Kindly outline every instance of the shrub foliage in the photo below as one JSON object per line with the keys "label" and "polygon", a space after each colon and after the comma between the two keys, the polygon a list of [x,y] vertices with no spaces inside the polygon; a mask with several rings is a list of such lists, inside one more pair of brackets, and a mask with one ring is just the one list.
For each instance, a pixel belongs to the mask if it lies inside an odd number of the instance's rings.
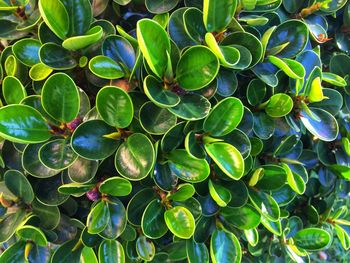
{"label": "shrub foliage", "polygon": [[314,252],[323,254],[328,249],[350,249],[350,224],[346,200],[350,190],[350,57],[350,7],[345,0],[52,0],[0,0],[1,80],[0,134],[1,138],[0,177],[0,240],[3,249],[0,262],[62,263],[149,262],[231,263],[240,262],[309,262]]}

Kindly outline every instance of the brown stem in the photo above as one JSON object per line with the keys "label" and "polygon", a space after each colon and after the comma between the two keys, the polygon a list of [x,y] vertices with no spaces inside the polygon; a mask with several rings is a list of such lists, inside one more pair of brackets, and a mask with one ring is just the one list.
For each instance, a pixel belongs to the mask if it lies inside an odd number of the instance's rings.
{"label": "brown stem", "polygon": [[299,18],[304,18],[318,11],[319,11],[322,6],[322,4],[323,3],[319,2],[317,3],[316,3],[312,5],[301,10],[301,12],[296,16]]}

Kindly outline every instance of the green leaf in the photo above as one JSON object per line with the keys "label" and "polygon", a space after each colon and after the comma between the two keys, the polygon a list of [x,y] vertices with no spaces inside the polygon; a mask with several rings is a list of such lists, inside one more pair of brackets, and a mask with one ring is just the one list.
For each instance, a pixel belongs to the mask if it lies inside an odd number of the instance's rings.
{"label": "green leaf", "polygon": [[217,42],[217,41],[212,33],[206,33],[205,38],[205,42],[206,42],[208,46],[218,58],[223,66],[229,68],[235,68],[235,66],[239,63],[240,59],[240,53],[238,49],[232,46],[222,46],[220,47]]}
{"label": "green leaf", "polygon": [[180,146],[183,141],[184,137],[184,133],[183,131],[186,124],[185,122],[180,122],[167,131],[162,138],[160,144],[160,146],[163,152],[170,152]]}
{"label": "green leaf", "polygon": [[103,41],[102,48],[102,54],[110,58],[119,63],[121,63],[127,67],[131,72],[136,62],[136,56],[135,51],[133,47],[129,41],[125,38],[121,36],[115,35],[110,35]]}
{"label": "green leaf", "polygon": [[22,224],[22,222],[25,218],[26,214],[24,210],[18,210],[17,212],[13,213],[7,213],[7,214],[3,216],[2,220],[0,222],[0,242],[5,242],[12,237],[12,236],[15,232],[18,226]]}
{"label": "green leaf", "polygon": [[74,249],[77,244],[78,240],[74,239],[66,242],[57,248],[54,252],[51,259],[51,263],[80,263],[80,259],[83,247],[84,246],[79,246],[78,248]]}
{"label": "green leaf", "polygon": [[151,240],[149,240],[144,236],[140,236],[136,241],[136,251],[140,258],[148,262],[149,261],[150,261],[154,258],[155,254],[155,249],[156,251],[154,244]]}
{"label": "green leaf", "polygon": [[183,23],[185,30],[187,34],[191,39],[199,44],[203,42],[206,33],[206,29],[203,20],[203,15],[202,11],[196,8],[189,8],[184,12],[183,17]]}
{"label": "green leaf", "polygon": [[332,85],[340,87],[343,87],[347,86],[347,83],[345,79],[340,76],[330,72],[322,72],[322,81],[324,81],[331,84]]}
{"label": "green leaf", "polygon": [[106,227],[107,226],[110,215],[108,207],[108,203],[104,201],[99,201],[90,211],[87,218],[87,223],[88,233],[93,234],[97,234],[103,231]]}
{"label": "green leaf", "polygon": [[[274,47],[285,45],[278,53],[278,57],[289,58],[294,57],[304,50],[305,46],[306,46],[309,39],[309,32],[308,28],[306,24],[299,20],[287,20],[287,21],[277,26],[277,27],[272,33],[268,41],[266,49],[268,55]],[[292,38],[287,38],[284,36],[295,36]]]}
{"label": "green leaf", "polygon": [[92,73],[101,78],[106,79],[116,79],[124,77],[124,72],[121,66],[116,62],[110,58],[106,56],[99,55],[92,58],[89,62],[89,68]]}
{"label": "green leaf", "polygon": [[275,235],[280,236],[281,236],[282,232],[282,227],[281,222],[280,220],[276,221],[273,221],[269,219],[263,215],[262,214],[261,221],[262,225],[269,231]]}
{"label": "green leaf", "polygon": [[117,177],[111,177],[101,183],[99,187],[99,191],[102,193],[107,194],[113,196],[125,196],[130,194],[132,189],[132,187],[131,183],[127,180],[123,178]]}
{"label": "green leaf", "polygon": [[7,104],[19,104],[27,95],[27,93],[24,87],[20,81],[20,80],[13,76],[7,76],[3,79],[2,86],[2,90],[3,96]]}
{"label": "green leaf", "polygon": [[283,168],[286,170],[287,174],[287,181],[289,185],[294,191],[300,195],[304,193],[306,189],[306,185],[303,179],[299,174],[295,173],[291,170],[287,164],[282,163]]}
{"label": "green leaf", "polygon": [[1,254],[0,258],[0,262],[12,263],[25,262],[24,253],[25,255],[25,247],[26,243],[23,241],[17,241],[10,246]]}
{"label": "green leaf", "polygon": [[70,167],[69,165],[68,171],[68,175],[70,179],[74,182],[80,183],[84,183],[88,182],[92,179],[93,179],[96,174],[99,165],[98,161],[90,160],[85,159],[81,157],[78,157]]}
{"label": "green leaf", "polygon": [[257,230],[255,229],[257,228],[253,228],[249,230],[244,230],[244,233],[247,240],[249,244],[250,245],[254,247],[258,244],[259,240],[259,234]]}
{"label": "green leaf", "polygon": [[145,5],[147,9],[150,13],[159,14],[166,13],[176,7],[179,1],[180,0],[145,0]]}
{"label": "green leaf", "polygon": [[82,250],[81,259],[82,262],[87,263],[98,263],[98,260],[93,249],[93,248],[88,247],[84,247]]}
{"label": "green leaf", "polygon": [[34,81],[40,81],[45,79],[52,73],[53,69],[40,62],[31,67],[29,74],[30,78]]}
{"label": "green leaf", "polygon": [[22,166],[25,171],[31,175],[35,177],[42,178],[47,178],[55,175],[59,173],[59,171],[57,170],[50,169],[44,165],[42,163],[39,159],[38,157],[40,148],[45,144],[43,143],[39,143],[41,144],[28,144],[25,148],[22,155]]}
{"label": "green leaf", "polygon": [[148,204],[152,202],[155,198],[156,196],[154,190],[151,188],[144,188],[138,192],[133,196],[128,204],[127,209],[128,221],[133,225],[140,226],[141,224],[141,219],[144,211]]}
{"label": "green leaf", "polygon": [[256,228],[260,223],[261,217],[260,213],[252,206],[248,204],[238,208],[226,207],[222,209],[221,208],[220,214],[226,221],[228,223],[233,225],[238,228],[242,230],[247,230]]}
{"label": "green leaf", "polygon": [[349,235],[346,231],[345,229],[344,229],[340,226],[335,224],[334,227],[336,233],[344,249],[348,250],[350,246],[350,239]]}
{"label": "green leaf", "polygon": [[238,99],[233,97],[229,97],[222,100],[214,107],[204,121],[203,128],[205,132],[209,132],[213,136],[223,136],[233,131],[238,125],[241,121],[243,117],[244,112],[244,108],[242,102]]}
{"label": "green leaf", "polygon": [[194,218],[192,214],[187,208],[179,206],[177,206],[168,210],[164,213],[164,217],[166,224],[169,229],[174,235],[183,239],[189,239],[194,234],[195,228],[195,222]]}
{"label": "green leaf", "polygon": [[212,159],[226,175],[235,180],[239,180],[243,176],[244,172],[244,166],[245,166],[243,158],[239,151],[233,146],[227,143],[221,142],[217,142],[213,143],[204,145],[206,151]]}
{"label": "green leaf", "polygon": [[248,102],[253,106],[255,106],[258,104],[262,102],[265,97],[266,93],[266,86],[264,82],[259,79],[253,79],[248,85],[246,94]]}
{"label": "green leaf", "polygon": [[176,94],[175,93],[168,90],[163,87],[162,83],[158,81],[155,77],[154,77],[150,75],[145,78],[143,86],[144,86],[144,91],[148,98],[155,104],[160,107],[168,108],[169,107],[173,107],[180,103],[180,97]]}
{"label": "green leaf", "polygon": [[301,63],[295,60],[286,58],[282,58],[282,59],[275,56],[269,56],[268,59],[270,62],[282,70],[285,74],[291,78],[296,79],[303,79],[305,75],[306,74],[305,69]]}
{"label": "green leaf", "polygon": [[181,97],[181,98],[180,102],[175,106],[168,109],[171,112],[180,118],[187,120],[193,121],[202,119],[206,117],[209,113],[211,106],[210,101],[209,103],[208,99],[201,95],[197,94],[186,94]]}
{"label": "green leaf", "polygon": [[57,170],[61,170],[66,168],[70,166],[78,157],[72,149],[69,143],[64,139],[56,139],[45,144],[40,148],[39,153],[39,159],[44,165],[50,169]]}
{"label": "green leaf", "polygon": [[218,73],[219,69],[219,63],[218,59],[215,55],[209,48],[202,46],[193,46],[186,50],[182,55],[177,65],[176,72],[176,79],[179,84],[181,88],[188,90],[197,90],[203,88],[209,84],[215,78]]}
{"label": "green leaf", "polygon": [[100,245],[98,250],[98,254],[99,262],[102,263],[112,263],[110,262],[117,263],[124,263],[125,261],[125,254],[123,246],[116,240],[104,240]]}
{"label": "green leaf", "polygon": [[287,177],[287,174],[285,170],[281,167],[277,165],[269,164],[265,165],[264,164],[261,168],[263,169],[263,175],[259,180],[256,185],[257,188],[264,190],[274,190],[278,189],[284,185],[286,181]]}
{"label": "green leaf", "polygon": [[69,183],[61,185],[58,189],[58,192],[67,195],[72,195],[76,197],[77,197],[81,196],[94,188],[94,184],[88,184],[70,183]]}
{"label": "green leaf", "polygon": [[331,141],[335,140],[338,135],[339,129],[337,121],[331,114],[324,110],[317,108],[310,108],[310,111],[320,120],[318,121],[313,118],[307,113],[304,111],[301,112],[301,116],[300,118],[303,124],[308,130],[309,132],[323,141]]}
{"label": "green leaf", "polygon": [[186,242],[186,247],[187,255],[189,262],[190,263],[209,263],[209,253],[207,248],[205,244],[203,243],[198,243],[196,242],[192,239],[188,239]]}
{"label": "green leaf", "polygon": [[63,183],[62,178],[62,174],[57,174],[57,175],[47,178],[40,178],[40,180],[37,180],[35,185],[34,183],[33,187],[36,195],[37,200],[39,201],[45,205],[52,206],[57,206],[65,202],[69,197],[69,195],[66,195],[59,192],[58,189]]}
{"label": "green leaf", "polygon": [[42,227],[49,230],[53,229],[57,227],[60,221],[61,217],[59,208],[56,206],[48,206],[43,204],[36,199],[32,202],[33,214],[34,214],[39,217],[40,221],[40,227]]}
{"label": "green leaf", "polygon": [[40,0],[39,3],[39,7],[40,13],[47,26],[60,38],[64,40],[69,31],[69,22],[70,20],[66,9],[62,2],[59,0]]}
{"label": "green leaf", "polygon": [[312,78],[310,88],[306,95],[307,95],[309,100],[311,103],[315,102],[319,102],[325,99],[326,99],[323,94],[323,88],[321,84],[321,77],[317,77],[313,79]]}
{"label": "green leaf", "polygon": [[142,19],[137,22],[137,36],[139,47],[151,70],[160,78],[162,78],[165,72],[168,62],[168,58],[167,53],[171,54],[170,53],[170,42],[166,32],[158,23],[152,20],[148,19]]}
{"label": "green leaf", "polygon": [[87,47],[97,42],[102,38],[103,34],[103,28],[100,26],[95,26],[85,33],[85,35],[72,37],[68,38],[67,39],[63,41],[62,45],[65,49],[73,51],[76,51]]}
{"label": "green leaf", "polygon": [[34,194],[33,189],[30,183],[26,177],[20,172],[16,170],[9,170],[5,172],[4,177],[5,184],[8,189],[17,197],[21,199],[28,204],[30,204],[34,199]]}
{"label": "green leaf", "polygon": [[90,27],[93,17],[93,9],[96,7],[92,8],[90,1],[80,0],[69,1],[65,0],[61,0],[65,7],[70,18],[69,23],[69,31],[68,36],[83,35]]}
{"label": "green leaf", "polygon": [[191,184],[185,183],[183,184],[179,184],[174,192],[175,193],[170,193],[167,198],[170,200],[177,201],[183,201],[187,200],[192,197],[195,193],[195,189],[193,185]]}
{"label": "green leaf", "polygon": [[65,70],[75,68],[78,64],[74,57],[72,57],[71,53],[67,50],[62,47],[61,46],[54,43],[47,43],[43,45],[42,46],[39,51],[40,61],[45,65],[53,69],[60,70]]}
{"label": "green leaf", "polygon": [[16,58],[21,62],[27,66],[30,67],[40,62],[39,55],[39,50],[41,46],[40,41],[39,41],[35,39],[25,38],[27,39],[22,39],[16,42],[12,47],[13,52]]}
{"label": "green leaf", "polygon": [[47,247],[48,243],[47,239],[45,235],[39,228],[28,225],[26,225],[18,228],[17,227],[16,234],[19,236],[23,239],[33,241],[36,245],[45,247],[46,245]]}
{"label": "green leaf", "polygon": [[141,180],[145,178],[149,173],[154,165],[155,157],[155,152],[152,144],[150,140],[144,135],[140,133],[136,133],[132,135],[119,147],[115,156],[115,166],[117,170],[121,175],[129,180]]}
{"label": "green leaf", "polygon": [[43,87],[42,92],[42,105],[45,111],[52,117],[60,122],[67,123],[73,120],[78,115],[80,104],[80,99],[78,90],[73,80],[67,74],[63,73],[55,73],[47,79]]}
{"label": "green leaf", "polygon": [[229,24],[233,18],[236,8],[237,4],[237,0],[222,1],[208,0],[203,0],[203,18],[205,26],[208,32],[220,32],[224,30]]}
{"label": "green leaf", "polygon": [[205,180],[209,176],[210,172],[210,167],[205,159],[197,159],[189,155],[186,150],[180,149],[176,149],[168,154],[169,166],[172,172],[178,177],[182,180],[187,182],[194,183],[201,182]]}
{"label": "green leaf", "polygon": [[[4,138],[11,141],[21,143],[36,143],[43,142],[49,139],[52,136],[49,132],[49,127],[45,120],[39,112],[33,108],[29,106],[23,105],[11,105],[0,108],[0,135]],[[22,114],[17,114],[20,112]]]}
{"label": "green leaf", "polygon": [[254,206],[259,212],[262,216],[274,222],[278,221],[280,217],[280,209],[277,203],[272,196],[264,192],[255,192],[254,190],[250,190],[249,193],[249,198]]}
{"label": "green leaf", "polygon": [[114,153],[117,148],[118,148],[119,144],[118,142],[112,139],[103,137],[116,131],[115,128],[108,125],[103,121],[99,120],[91,120],[81,124],[74,132],[71,138],[71,145],[74,151],[79,155],[84,158],[91,160],[98,160],[106,158]]}
{"label": "green leaf", "polygon": [[106,239],[115,239],[119,237],[124,231],[127,225],[127,217],[125,208],[123,204],[119,199],[115,198],[109,198],[108,201],[109,218],[106,226],[104,229],[99,235]]}
{"label": "green leaf", "polygon": [[314,251],[321,250],[327,247],[331,241],[331,237],[329,233],[326,231],[322,229],[318,228],[306,228],[297,232],[293,238],[294,242],[294,243],[297,247],[311,251]]}
{"label": "green leaf", "polygon": [[144,211],[142,215],[141,227],[144,234],[146,236],[153,239],[157,239],[162,237],[168,230],[167,226],[165,222],[164,217],[165,208],[161,203],[159,199],[155,199],[149,203]]}
{"label": "green leaf", "polygon": [[213,263],[237,263],[241,262],[242,254],[241,247],[239,242],[236,236],[232,233],[227,232],[223,230],[215,230],[211,236],[210,245],[210,253],[211,259]]}
{"label": "green leaf", "polygon": [[231,200],[232,197],[230,191],[226,188],[219,184],[213,183],[212,180],[209,179],[209,192],[214,201],[221,207],[226,207]]}
{"label": "green leaf", "polygon": [[196,132],[190,131],[186,136],[184,144],[185,144],[185,148],[187,152],[191,157],[199,159],[203,159],[206,157],[206,153],[201,144],[197,139],[195,133]]}
{"label": "green leaf", "polygon": [[132,120],[134,113],[134,109],[132,101],[130,97],[127,92],[120,88],[111,86],[107,86],[101,89],[100,89],[96,97],[96,107],[98,112],[104,121],[111,126],[119,128],[125,128],[129,126]]}
{"label": "green leaf", "polygon": [[177,119],[176,116],[167,109],[158,107],[151,102],[146,102],[141,108],[139,113],[140,123],[141,125],[148,133],[156,135],[161,135],[165,133],[172,127],[176,124]]}
{"label": "green leaf", "polygon": [[[249,64],[248,63],[243,61],[239,61],[239,64],[245,65],[236,68],[240,69],[238,68],[244,68],[247,66],[252,67],[256,65],[262,59],[263,53],[263,48],[262,44],[258,38],[254,35],[248,32],[241,31],[237,31],[228,35],[222,40],[220,44],[226,46],[230,46],[235,45],[233,46],[239,49],[242,54],[242,56],[248,56],[245,58],[249,63],[249,60],[251,60]],[[244,49],[240,48],[242,47],[246,49]],[[246,51],[248,50],[249,52]]]}

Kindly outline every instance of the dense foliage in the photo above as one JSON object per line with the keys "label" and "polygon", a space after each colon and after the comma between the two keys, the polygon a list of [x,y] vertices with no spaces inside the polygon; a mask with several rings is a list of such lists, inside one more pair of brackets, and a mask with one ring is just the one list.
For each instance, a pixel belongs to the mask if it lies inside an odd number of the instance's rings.
{"label": "dense foliage", "polygon": [[329,257],[330,262],[350,261],[345,251],[350,248],[350,220],[347,201],[350,190],[350,56],[350,7],[346,0],[71,0],[0,0],[0,30],[1,46],[0,69],[1,88],[0,127],[0,241],[3,251],[0,262],[63,263],[165,262],[216,263],[253,262],[307,262]]}

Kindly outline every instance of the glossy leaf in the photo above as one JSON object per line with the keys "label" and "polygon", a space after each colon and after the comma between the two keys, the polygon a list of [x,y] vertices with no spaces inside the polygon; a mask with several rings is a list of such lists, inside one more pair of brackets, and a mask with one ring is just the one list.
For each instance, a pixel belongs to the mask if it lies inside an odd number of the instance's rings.
{"label": "glossy leaf", "polygon": [[69,29],[69,20],[70,20],[66,9],[63,3],[59,0],[40,0],[39,3],[39,8],[41,15],[43,19],[47,25],[59,38],[64,39],[68,33]]}
{"label": "glossy leaf", "polygon": [[194,218],[192,214],[187,208],[179,206],[174,207],[168,210],[164,213],[164,217],[166,224],[169,229],[174,235],[184,239],[189,239],[194,233],[195,227],[195,223]]}
{"label": "glossy leaf", "polygon": [[45,144],[40,148],[39,153],[39,159],[44,165],[50,169],[57,170],[61,170],[71,165],[76,159],[78,156],[74,152],[67,141],[63,139],[58,139],[49,142]]}
{"label": "glossy leaf", "polygon": [[40,62],[39,55],[39,50],[41,45],[39,41],[34,39],[23,39],[19,41],[18,41],[14,44],[12,48],[13,52],[17,59],[23,63],[24,64],[31,67],[32,66]]}
{"label": "glossy leaf", "polygon": [[217,58],[213,52],[209,49],[203,46],[195,46],[186,50],[182,55],[177,65],[176,72],[176,79],[179,84],[183,89],[190,90],[197,90],[202,88],[209,84],[216,76],[218,74],[219,66],[219,62]]}
{"label": "glossy leaf", "polygon": [[99,262],[104,263],[109,263],[113,262],[118,263],[124,263],[125,261],[125,254],[123,246],[116,240],[105,240],[100,244],[99,248],[98,253]]}
{"label": "glossy leaf", "polygon": [[7,188],[17,197],[21,199],[26,203],[30,204],[34,199],[34,193],[31,185],[27,178],[20,172],[16,170],[9,170],[5,172],[4,177],[4,181]]}
{"label": "glossy leaf", "polygon": [[96,26],[94,27],[93,27],[84,34],[85,35],[80,36],[76,36],[65,39],[62,44],[63,47],[69,50],[76,51],[87,47],[97,42],[102,38],[103,34],[103,28],[100,26]]}
{"label": "glossy leaf", "polygon": [[331,238],[328,232],[322,229],[318,228],[306,228],[297,232],[293,238],[294,242],[295,240],[295,245],[300,248],[313,251],[318,250],[320,250],[326,247],[330,242]]}
{"label": "glossy leaf", "polygon": [[[47,140],[52,136],[49,132],[49,127],[46,121],[38,111],[33,108],[29,106],[23,105],[11,105],[0,108],[0,135],[4,138],[11,141],[21,143],[37,143],[42,142]],[[19,111],[22,114],[18,114]]]}
{"label": "glossy leaf", "polygon": [[234,234],[227,232],[223,230],[215,230],[211,237],[210,246],[210,254],[212,262],[233,263],[231,262],[237,263],[241,261],[242,255],[241,247],[237,238]]}
{"label": "glossy leaf", "polygon": [[222,136],[227,134],[234,130],[242,120],[244,111],[242,102],[239,99],[231,97],[232,98],[227,98],[223,100],[213,108],[205,120],[203,126],[204,130],[214,136]]}
{"label": "glossy leaf", "polygon": [[27,93],[20,80],[13,76],[7,76],[3,79],[2,86],[2,90],[3,96],[7,104],[19,104],[27,95]]}
{"label": "glossy leaf", "polygon": [[127,180],[119,177],[111,177],[101,183],[99,187],[99,191],[102,193],[114,196],[125,196],[129,194],[130,194],[132,187],[131,183]]}
{"label": "glossy leaf", "polygon": [[137,24],[137,37],[140,49],[148,64],[152,71],[160,78],[162,78],[167,66],[168,60],[167,53],[170,53],[170,42],[164,29],[156,22],[149,19],[142,19]]}
{"label": "glossy leaf", "polygon": [[306,112],[302,112],[302,116],[300,118],[305,127],[314,135],[324,141],[332,141],[337,137],[339,129],[338,124],[336,120],[332,115],[325,111],[321,109],[315,108],[313,108],[309,110],[319,118],[319,121],[316,120],[307,113]]}
{"label": "glossy leaf", "polygon": [[208,32],[221,32],[231,21],[235,12],[237,4],[237,0],[224,1],[220,2],[213,0],[205,0],[203,3],[203,18],[205,26]]}
{"label": "glossy leaf", "polygon": [[44,233],[38,228],[31,226],[27,225],[25,226],[19,227],[16,232],[16,234],[25,240],[29,240],[33,241],[36,245],[41,246],[47,246],[48,243]]}
{"label": "glossy leaf", "polygon": [[216,142],[211,144],[205,144],[205,150],[213,160],[226,175],[235,180],[239,179],[243,176],[244,170],[244,163],[243,158],[239,151],[233,146],[229,144],[221,142]]}
{"label": "glossy leaf", "polygon": [[73,150],[80,156],[87,159],[92,160],[98,160],[103,159],[113,154],[118,147],[119,143],[112,139],[104,137],[104,136],[115,132],[115,129],[108,125],[104,122],[100,120],[91,120],[80,125],[74,132],[71,139],[71,145]]}
{"label": "glossy leaf", "polygon": [[230,224],[232,224],[236,227],[243,230],[247,230],[255,228],[260,224],[261,215],[259,213],[253,206],[249,205],[245,205],[239,208],[234,208],[228,207],[224,208],[220,211],[220,215]]}
{"label": "glossy leaf", "polygon": [[198,159],[194,158],[188,154],[185,150],[178,149],[171,152],[168,156],[169,162],[169,166],[172,172],[178,177],[183,180],[187,182],[192,182],[192,183],[204,181],[209,175],[210,171],[209,166],[206,160],[202,159]]}
{"label": "glossy leaf", "polygon": [[176,124],[176,120],[177,120],[176,116],[164,108],[160,108],[150,102],[146,102],[141,108],[139,113],[140,123],[144,129],[150,133],[150,134],[159,135],[166,133],[170,128]]}
{"label": "glossy leaf", "polygon": [[67,75],[63,73],[56,73],[48,78],[43,87],[42,92],[42,103],[43,107],[48,114],[55,119],[64,123],[67,123],[73,120],[77,115],[79,111],[80,98],[79,95],[78,90],[73,80]]}
{"label": "glossy leaf", "polygon": [[146,236],[150,238],[155,239],[162,237],[168,230],[167,226],[164,219],[164,212],[166,211],[164,206],[162,205],[158,199],[155,199],[148,204],[142,216],[142,220],[141,224],[142,230],[145,235]]}
{"label": "glossy leaf", "polygon": [[131,98],[125,91],[118,87],[106,86],[99,91],[96,98],[96,107],[98,112],[101,116],[104,121],[111,126],[119,128],[125,128],[130,125],[134,114],[134,109]]}
{"label": "glossy leaf", "polygon": [[168,12],[174,8],[178,4],[178,0],[146,0],[145,2],[146,8],[147,8],[149,12],[156,14],[160,14]]}
{"label": "glossy leaf", "polygon": [[110,213],[109,215],[108,204],[104,201],[100,201],[93,207],[89,214],[87,218],[87,222],[88,232],[91,234],[97,234],[103,231],[106,227],[108,223]]}
{"label": "glossy leaf", "polygon": [[124,77],[124,73],[120,65],[109,57],[103,56],[100,55],[93,58],[89,61],[89,68],[92,72],[92,73],[101,78],[106,79],[116,79]]}
{"label": "glossy leaf", "polygon": [[151,170],[154,163],[155,155],[153,146],[151,142],[145,135],[138,133],[132,135],[119,147],[117,152],[115,156],[115,165],[118,172],[124,177],[130,180],[140,180],[146,177]]}

